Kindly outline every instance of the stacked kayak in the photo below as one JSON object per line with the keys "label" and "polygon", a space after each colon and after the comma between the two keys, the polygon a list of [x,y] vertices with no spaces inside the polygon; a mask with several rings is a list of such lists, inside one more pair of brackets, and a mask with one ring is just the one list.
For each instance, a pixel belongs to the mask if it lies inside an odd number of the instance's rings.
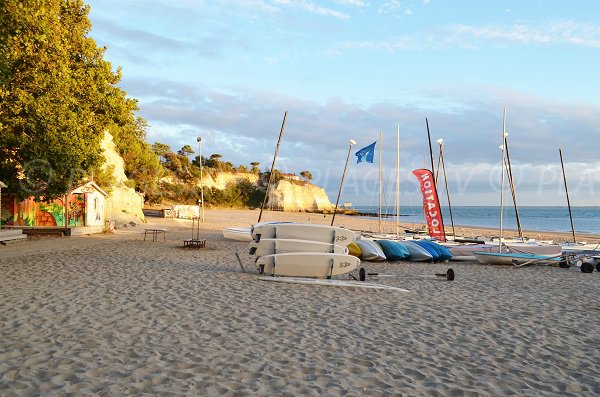
{"label": "stacked kayak", "polygon": [[354,243],[359,246],[361,250],[359,258],[366,261],[407,261],[430,262],[440,262],[448,260],[452,257],[452,253],[444,247],[432,241],[426,240],[402,240],[404,241],[382,239],[373,241],[364,239],[358,239]]}

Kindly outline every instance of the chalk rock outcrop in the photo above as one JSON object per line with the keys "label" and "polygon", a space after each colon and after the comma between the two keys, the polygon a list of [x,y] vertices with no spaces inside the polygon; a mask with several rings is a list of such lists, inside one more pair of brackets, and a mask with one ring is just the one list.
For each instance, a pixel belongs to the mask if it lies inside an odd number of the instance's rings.
{"label": "chalk rock outcrop", "polygon": [[209,188],[214,187],[221,190],[225,190],[227,186],[230,182],[236,184],[245,179],[249,180],[252,184],[256,185],[258,183],[259,177],[257,174],[251,173],[240,173],[242,172],[234,173],[224,172],[220,172],[213,176],[207,173],[203,174],[203,183],[202,183],[205,188]]}
{"label": "chalk rock outcrop", "polygon": [[295,181],[285,180],[280,180],[278,184],[271,189],[267,206],[274,209],[286,211],[312,211],[333,210],[334,206],[331,203],[326,193],[323,188],[314,185],[307,182],[303,182],[299,183]]}
{"label": "chalk rock outcrop", "polygon": [[107,169],[112,166],[116,182],[112,189],[106,202],[106,220],[113,222],[117,226],[131,222],[139,223],[146,221],[142,210],[144,203],[143,196],[127,185],[128,179],[125,174],[124,165],[124,161],[117,151],[111,134],[106,131],[101,146],[104,150],[105,160],[104,168]]}

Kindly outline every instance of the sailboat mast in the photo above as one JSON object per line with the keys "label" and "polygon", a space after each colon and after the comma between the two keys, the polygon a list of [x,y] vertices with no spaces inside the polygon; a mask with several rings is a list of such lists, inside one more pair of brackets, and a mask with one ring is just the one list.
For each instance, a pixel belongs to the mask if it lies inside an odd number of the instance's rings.
{"label": "sailboat mast", "polygon": [[504,143],[506,131],[506,108],[504,108],[503,125],[502,140],[503,144],[500,147],[502,155],[501,164],[501,189],[500,194],[501,198],[500,203],[500,227],[499,248],[500,254],[502,249],[503,225],[503,193],[505,177],[504,176],[505,152],[505,148]]}
{"label": "sailboat mast", "polygon": [[573,242],[576,243],[576,238],[573,220],[568,190],[566,176],[564,166],[562,153],[562,149],[559,148],[559,152],[562,170],[565,189],[568,207],[573,238]]}
{"label": "sailboat mast", "polygon": [[266,205],[270,191],[274,170],[276,160],[283,132],[284,132],[285,125],[288,112],[285,110],[283,121],[282,123],[278,140],[271,168],[267,188],[263,202],[260,211],[257,223],[261,221],[263,210]]}
{"label": "sailboat mast", "polygon": [[380,147],[379,152],[380,150],[379,163],[379,199],[378,222],[378,230],[380,234],[382,230],[382,223],[381,225],[382,219],[382,132],[380,128],[379,140],[380,142]]}
{"label": "sailboat mast", "polygon": [[396,236],[399,237],[399,228],[400,206],[400,129],[398,124],[397,129],[397,161],[396,184]]}
{"label": "sailboat mast", "polygon": [[516,190],[515,188],[510,159],[508,143],[508,134],[505,130],[504,137],[504,148],[506,152],[506,160],[507,162],[506,167],[507,167],[509,183],[511,190],[515,213],[516,218],[519,237],[523,240],[522,228],[521,225],[516,198]]}

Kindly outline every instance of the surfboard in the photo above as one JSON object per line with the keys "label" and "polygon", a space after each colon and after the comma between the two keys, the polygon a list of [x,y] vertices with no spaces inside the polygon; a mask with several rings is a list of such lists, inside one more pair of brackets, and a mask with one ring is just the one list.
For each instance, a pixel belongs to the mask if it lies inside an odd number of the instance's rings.
{"label": "surfboard", "polygon": [[361,239],[357,239],[355,242],[361,249],[360,259],[368,261],[382,261],[386,260],[385,254],[379,245],[374,242],[370,240]]}
{"label": "surfboard", "polygon": [[357,281],[347,280],[323,279],[315,279],[295,277],[282,277],[262,276],[258,279],[262,281],[267,281],[285,283],[326,286],[343,287],[350,287],[368,289],[387,290],[401,292],[410,292],[409,290],[398,287],[391,286],[380,284]]}
{"label": "surfboard", "polygon": [[259,257],[269,255],[282,253],[305,252],[336,253],[341,254],[348,254],[348,248],[344,246],[314,241],[294,239],[273,239],[261,238],[259,242],[251,241],[249,245],[249,254]]}
{"label": "surfboard", "polygon": [[360,259],[356,257],[342,254],[330,253],[300,252],[302,253],[287,253],[267,255],[261,257],[256,260],[257,269],[262,269],[262,273],[266,274],[282,276],[327,278],[327,277],[346,274],[356,269],[360,263]]}
{"label": "surfboard", "polygon": [[229,227],[224,229],[222,233],[225,238],[238,241],[243,241],[247,242],[252,241],[252,236],[250,232],[250,228],[236,227]]}
{"label": "surfboard", "polygon": [[358,235],[352,231],[347,229],[325,225],[294,223],[281,223],[277,224],[271,223],[269,224],[257,224],[252,227],[251,233],[254,240],[258,241],[262,238],[270,238],[295,239],[324,242],[325,243],[332,243],[345,246],[354,241]]}

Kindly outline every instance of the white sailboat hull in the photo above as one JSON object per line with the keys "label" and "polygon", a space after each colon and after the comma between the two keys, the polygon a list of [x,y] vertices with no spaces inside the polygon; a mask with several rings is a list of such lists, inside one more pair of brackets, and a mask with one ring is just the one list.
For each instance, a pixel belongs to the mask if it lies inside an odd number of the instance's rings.
{"label": "white sailboat hull", "polygon": [[301,252],[331,253],[342,254],[348,254],[348,247],[329,243],[324,243],[316,241],[312,241],[295,239],[275,239],[261,238],[259,242],[253,241],[249,243],[249,253],[258,257],[275,254]]}
{"label": "white sailboat hull", "polygon": [[353,231],[342,228],[323,225],[296,223],[282,223],[278,224],[262,224],[254,225],[251,231],[252,236],[256,242],[263,238],[276,239],[295,239],[313,241],[336,244],[346,246],[355,240],[357,236]]}
{"label": "white sailboat hull", "polygon": [[289,253],[275,254],[263,256],[257,259],[256,264],[257,268],[265,274],[273,275],[297,277],[304,277],[325,278],[349,273],[357,269],[360,263],[360,259],[356,257],[342,254],[326,253],[302,252],[304,253]]}

